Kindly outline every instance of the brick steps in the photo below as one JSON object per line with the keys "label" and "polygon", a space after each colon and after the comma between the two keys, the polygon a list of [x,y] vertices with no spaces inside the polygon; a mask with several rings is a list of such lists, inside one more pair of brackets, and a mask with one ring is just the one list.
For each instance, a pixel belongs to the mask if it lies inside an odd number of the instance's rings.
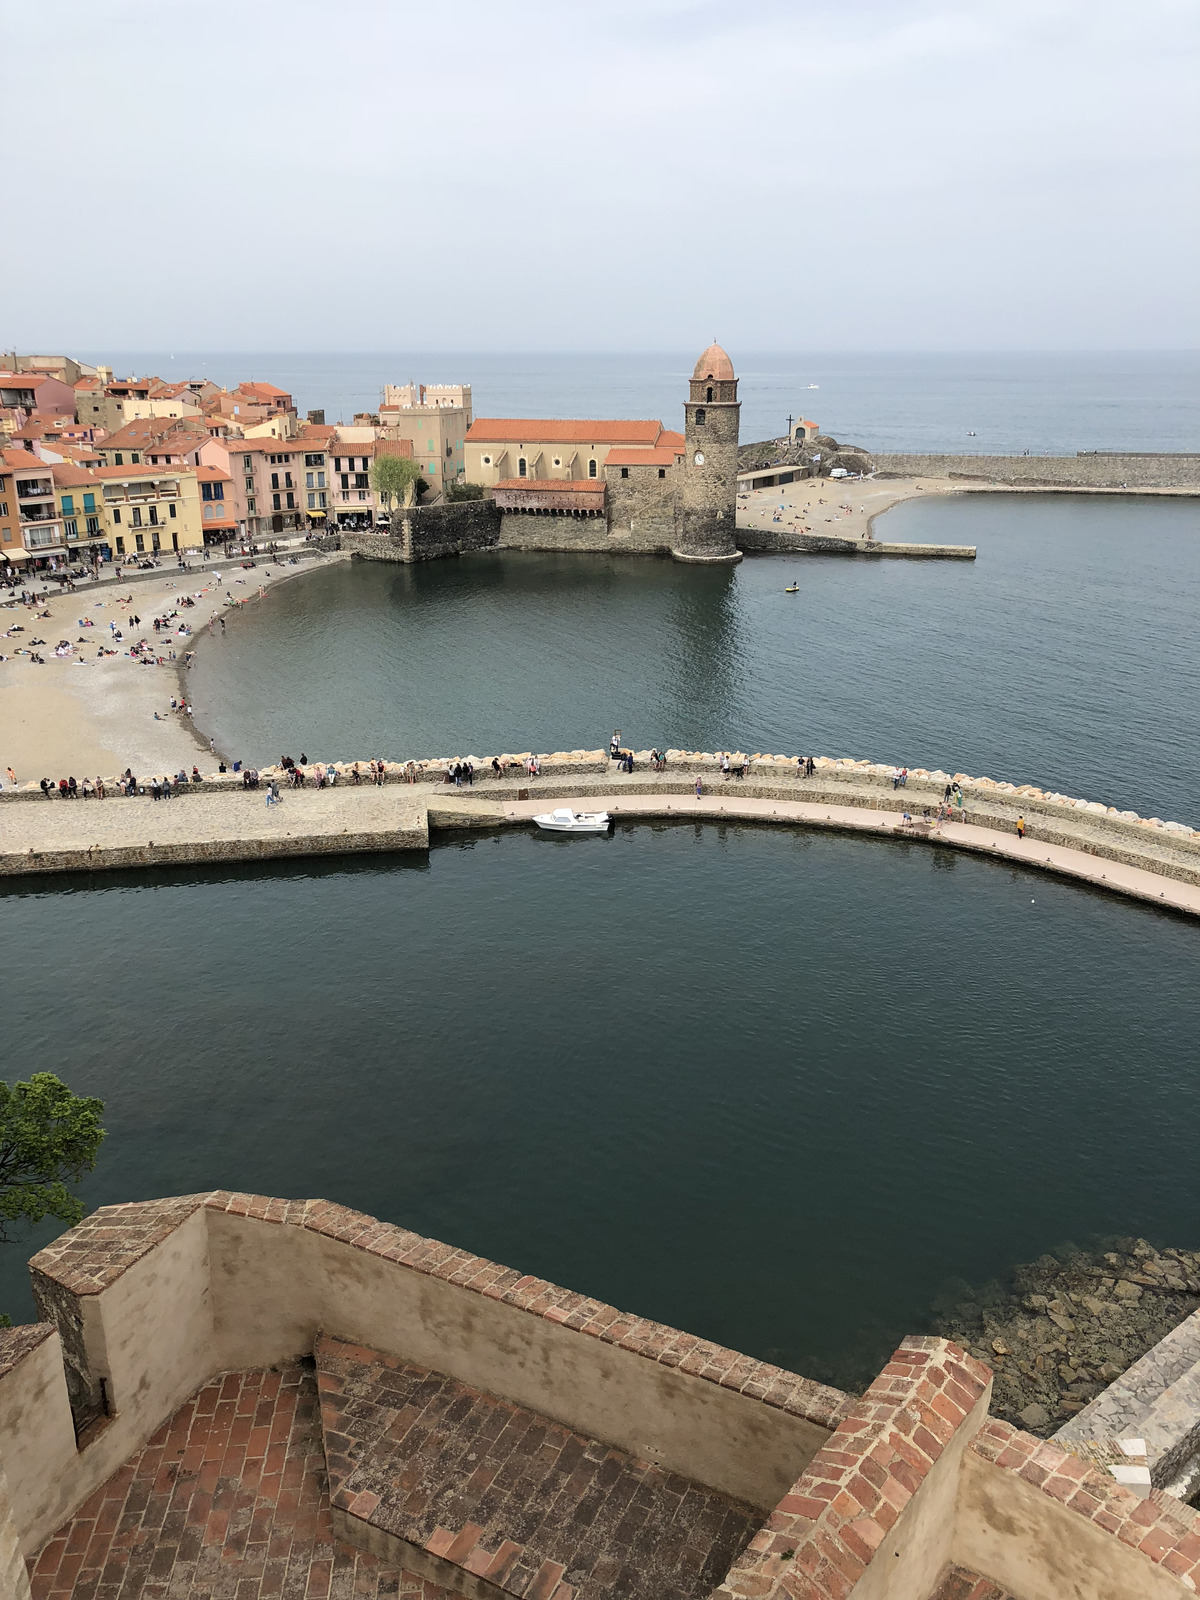
{"label": "brick steps", "polygon": [[323,1336],[316,1347],[318,1388],[335,1527],[343,1539],[476,1600],[594,1600],[617,1593],[624,1600],[699,1600],[719,1583],[762,1520],[753,1508],[571,1431],[563,1425],[423,1367]]}

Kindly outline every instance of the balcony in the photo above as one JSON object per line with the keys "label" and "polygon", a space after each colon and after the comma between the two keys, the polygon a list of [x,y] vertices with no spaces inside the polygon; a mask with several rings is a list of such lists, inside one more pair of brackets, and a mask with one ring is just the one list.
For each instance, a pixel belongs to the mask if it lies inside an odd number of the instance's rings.
{"label": "balcony", "polygon": [[25,523],[51,522],[56,520],[56,513],[52,504],[47,506],[21,506],[19,510],[20,522]]}
{"label": "balcony", "polygon": [[27,529],[23,536],[23,541],[27,549],[31,550],[60,545],[62,541],[59,526],[55,523],[44,527]]}
{"label": "balcony", "polygon": [[28,480],[17,484],[17,493],[18,499],[53,499],[53,485],[51,480]]}

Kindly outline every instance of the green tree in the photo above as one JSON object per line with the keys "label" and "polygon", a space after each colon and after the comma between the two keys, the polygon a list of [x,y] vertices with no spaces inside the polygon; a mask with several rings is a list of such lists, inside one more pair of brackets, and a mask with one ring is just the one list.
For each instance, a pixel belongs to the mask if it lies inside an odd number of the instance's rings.
{"label": "green tree", "polygon": [[448,502],[478,501],[484,498],[485,492],[483,485],[467,481],[453,481],[448,483],[446,492]]}
{"label": "green tree", "polygon": [[84,1207],[68,1186],[79,1182],[95,1165],[100,1144],[105,1136],[100,1120],[104,1104],[99,1098],[77,1096],[51,1072],[34,1073],[28,1082],[0,1083],[0,1242],[11,1242],[17,1230],[52,1216],[70,1227],[83,1219]]}
{"label": "green tree", "polygon": [[370,472],[370,479],[372,487],[383,501],[385,509],[390,512],[393,499],[400,505],[407,508],[413,504],[421,480],[417,463],[410,457],[389,454],[375,455]]}

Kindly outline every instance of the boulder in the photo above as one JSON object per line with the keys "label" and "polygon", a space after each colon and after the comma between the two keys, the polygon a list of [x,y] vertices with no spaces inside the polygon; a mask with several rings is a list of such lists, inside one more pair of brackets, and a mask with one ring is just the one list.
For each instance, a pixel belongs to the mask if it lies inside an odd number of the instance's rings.
{"label": "boulder", "polygon": [[1043,1428],[1050,1422],[1051,1418],[1049,1411],[1042,1405],[1036,1402],[1030,1404],[1018,1413],[1019,1418],[1026,1427],[1032,1430],[1037,1430]]}

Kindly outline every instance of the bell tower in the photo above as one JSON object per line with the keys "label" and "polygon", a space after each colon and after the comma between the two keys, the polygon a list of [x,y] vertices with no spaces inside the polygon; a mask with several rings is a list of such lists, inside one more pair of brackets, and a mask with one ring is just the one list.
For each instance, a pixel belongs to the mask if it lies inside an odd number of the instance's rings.
{"label": "bell tower", "polygon": [[738,384],[729,355],[715,342],[704,351],[695,365],[685,409],[686,452],[676,521],[677,543],[671,552],[678,560],[702,562],[736,562],[742,558],[736,547],[736,484],[740,405],[737,396]]}

